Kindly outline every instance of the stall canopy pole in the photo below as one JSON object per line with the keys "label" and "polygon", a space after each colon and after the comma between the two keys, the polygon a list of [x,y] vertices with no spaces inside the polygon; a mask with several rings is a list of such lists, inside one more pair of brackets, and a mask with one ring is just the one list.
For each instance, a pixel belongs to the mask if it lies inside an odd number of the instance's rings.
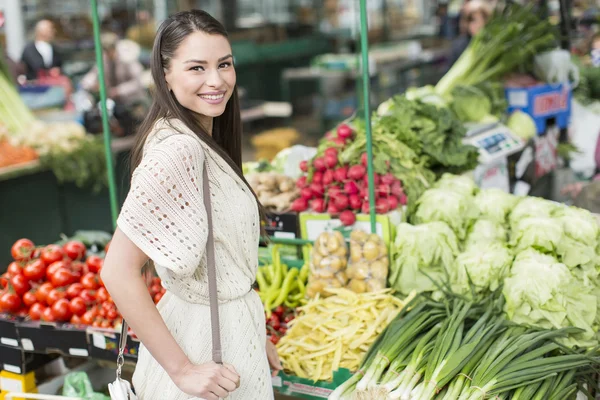
{"label": "stall canopy pole", "polygon": [[100,24],[97,4],[97,0],[91,0],[94,39],[95,47],[96,61],[98,72],[98,78],[102,116],[103,134],[105,151],[106,165],[108,177],[110,203],[113,228],[116,229],[116,222],[118,214],[118,206],[116,186],[112,152],[111,147],[111,134],[109,124],[107,105],[107,100],[104,71],[103,54],[100,36]]}
{"label": "stall canopy pole", "polygon": [[363,102],[365,117],[367,148],[367,163],[369,183],[369,194],[370,212],[371,232],[376,234],[376,220],[375,197],[373,157],[371,123],[370,96],[369,50],[367,14],[366,0],[360,0],[360,34],[361,42],[362,64]]}

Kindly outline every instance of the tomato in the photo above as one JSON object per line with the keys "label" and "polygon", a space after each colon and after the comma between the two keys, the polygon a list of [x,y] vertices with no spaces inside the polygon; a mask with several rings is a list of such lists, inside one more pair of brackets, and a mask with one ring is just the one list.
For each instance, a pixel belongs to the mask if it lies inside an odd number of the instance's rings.
{"label": "tomato", "polygon": [[70,265],[70,263],[66,261],[62,261],[54,262],[47,267],[46,274],[47,279],[50,280],[55,271],[61,268],[69,269]]}
{"label": "tomato", "polygon": [[152,280],[152,284],[155,285],[155,284],[160,286],[162,283],[161,284],[161,279],[158,277],[153,277]]}
{"label": "tomato", "polygon": [[107,317],[108,319],[113,321],[117,319],[118,317],[118,312],[116,310],[112,309],[107,311]]}
{"label": "tomato", "polygon": [[32,259],[39,259],[41,257],[41,253],[42,249],[38,247],[36,247],[32,255]]}
{"label": "tomato", "polygon": [[41,285],[38,288],[35,294],[37,299],[40,303],[46,303],[46,300],[49,292],[54,288],[51,283],[47,282],[46,282]]}
{"label": "tomato", "polygon": [[47,265],[63,260],[65,255],[61,246],[56,245],[52,244],[47,246],[42,249],[40,257],[43,262]]}
{"label": "tomato", "polygon": [[106,318],[107,312],[108,311],[104,308],[101,308],[98,313],[99,316],[103,318]]}
{"label": "tomato", "polygon": [[155,304],[159,304],[158,303],[162,298],[164,294],[159,292],[160,293],[158,293],[154,296],[154,300]]}
{"label": "tomato", "polygon": [[55,322],[55,317],[51,307],[48,307],[43,310],[41,318],[43,321],[50,322]]}
{"label": "tomato", "polygon": [[87,266],[89,271],[92,272],[97,273],[101,270],[103,263],[103,259],[97,256],[93,255],[87,258],[86,262],[86,266]]}
{"label": "tomato", "polygon": [[14,289],[17,295],[21,296],[27,292],[31,289],[31,286],[26,278],[22,275],[14,275],[10,280],[10,282]]}
{"label": "tomato", "polygon": [[109,321],[105,319],[101,321],[100,327],[103,328],[110,328],[111,326],[111,325],[110,321]]}
{"label": "tomato", "polygon": [[0,276],[0,287],[5,288],[8,286],[8,283],[10,279],[10,275],[8,273],[4,273],[4,274]]}
{"label": "tomato", "polygon": [[291,322],[294,318],[295,317],[291,314],[289,315],[284,318],[284,322],[287,324]]}
{"label": "tomato", "polygon": [[76,297],[71,300],[69,304],[70,310],[72,313],[78,316],[82,316],[87,310],[86,304],[84,300],[80,297]]}
{"label": "tomato", "polygon": [[30,307],[35,303],[37,302],[37,299],[35,293],[31,291],[29,291],[22,295],[22,300],[25,306]]}
{"label": "tomato", "polygon": [[6,272],[11,276],[20,275],[24,272],[23,271],[22,263],[14,261],[10,263],[8,267]]}
{"label": "tomato", "polygon": [[274,313],[280,318],[282,317],[285,312],[285,308],[281,305],[277,307],[273,312]]}
{"label": "tomato", "polygon": [[277,344],[279,341],[279,337],[278,337],[275,335],[271,335],[269,339],[270,339],[270,340],[273,344]]}
{"label": "tomato", "polygon": [[64,322],[68,321],[72,318],[72,313],[70,309],[70,304],[68,300],[63,298],[56,301],[52,306],[52,311],[57,321]]}
{"label": "tomato", "polygon": [[150,288],[150,292],[153,296],[161,292],[162,287],[161,286],[157,284],[153,284]]}
{"label": "tomato", "polygon": [[280,326],[280,328],[278,332],[279,332],[281,336],[285,335],[287,331],[287,328],[282,326],[281,328]]}
{"label": "tomato", "polygon": [[96,295],[96,297],[98,302],[104,302],[108,301],[110,297],[108,292],[106,288],[102,287],[101,287],[97,290]]}
{"label": "tomato", "polygon": [[63,287],[75,282],[75,277],[73,273],[69,270],[65,268],[58,268],[50,277],[50,281],[54,287]]}
{"label": "tomato", "polygon": [[20,297],[16,293],[8,292],[4,292],[0,297],[0,311],[15,313],[20,309],[22,303]]}
{"label": "tomato", "polygon": [[26,265],[23,269],[23,275],[30,281],[37,282],[42,280],[45,276],[46,270],[46,265],[42,260],[38,259],[33,261]]}
{"label": "tomato", "polygon": [[97,280],[97,275],[91,272],[89,272],[82,277],[81,280],[82,285],[87,289],[94,290],[98,289],[99,285],[98,278]]}
{"label": "tomato", "polygon": [[36,321],[41,319],[44,311],[45,311],[46,307],[40,303],[35,303],[30,307],[29,311],[29,315],[30,319]]}
{"label": "tomato", "polygon": [[68,299],[72,299],[79,296],[80,294],[84,288],[82,284],[78,282],[72,284],[68,287],[66,291],[67,297]]}
{"label": "tomato", "polygon": [[35,245],[31,240],[27,239],[18,239],[13,245],[11,249],[11,255],[15,261],[20,261],[27,260],[31,259],[35,249]]}
{"label": "tomato", "polygon": [[72,260],[79,260],[83,259],[86,253],[86,248],[84,244],[78,241],[71,241],[66,243],[63,247],[63,249],[67,256]]}
{"label": "tomato", "polygon": [[63,291],[56,289],[52,289],[48,294],[46,300],[46,301],[49,306],[53,306],[58,300],[65,299],[67,294]]}
{"label": "tomato", "polygon": [[96,292],[92,290],[86,289],[85,289],[81,291],[79,295],[86,303],[88,305],[94,304],[96,301]]}
{"label": "tomato", "polygon": [[97,318],[93,321],[92,326],[97,328],[101,327],[101,319],[99,318]]}
{"label": "tomato", "polygon": [[82,324],[81,317],[77,315],[73,315],[71,318],[70,323],[74,325],[80,325]]}
{"label": "tomato", "polygon": [[87,310],[81,317],[81,322],[86,325],[92,325],[93,322],[96,316],[95,311],[93,310]]}

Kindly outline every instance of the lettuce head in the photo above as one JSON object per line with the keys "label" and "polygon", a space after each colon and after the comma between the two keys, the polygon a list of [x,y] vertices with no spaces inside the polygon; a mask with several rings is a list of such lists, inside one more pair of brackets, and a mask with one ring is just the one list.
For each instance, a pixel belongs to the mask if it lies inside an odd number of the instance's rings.
{"label": "lettuce head", "polygon": [[506,221],[507,217],[519,199],[514,195],[507,193],[500,189],[494,188],[482,189],[475,197],[475,202],[478,208],[482,218],[502,223]]}

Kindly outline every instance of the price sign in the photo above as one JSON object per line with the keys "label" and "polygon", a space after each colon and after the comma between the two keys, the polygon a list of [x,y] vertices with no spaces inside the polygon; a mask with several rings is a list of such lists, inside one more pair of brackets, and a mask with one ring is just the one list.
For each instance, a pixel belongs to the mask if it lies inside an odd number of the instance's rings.
{"label": "price sign", "polygon": [[546,134],[542,136],[537,136],[534,138],[535,154],[534,158],[535,162],[535,174],[536,178],[541,177],[554,170],[557,166],[557,149],[559,137],[559,130],[558,126],[553,126],[548,128]]}

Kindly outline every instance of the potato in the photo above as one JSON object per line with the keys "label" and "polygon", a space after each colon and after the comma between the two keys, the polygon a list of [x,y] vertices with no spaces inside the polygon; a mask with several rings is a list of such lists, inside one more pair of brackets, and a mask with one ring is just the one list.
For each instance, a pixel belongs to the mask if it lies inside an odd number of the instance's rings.
{"label": "potato", "polygon": [[327,249],[329,253],[333,253],[337,251],[340,247],[340,244],[334,235],[329,235],[327,239]]}
{"label": "potato", "polygon": [[368,289],[368,291],[373,292],[385,289],[386,286],[385,281],[380,280],[376,279],[370,279],[366,281],[366,285]]}
{"label": "potato", "polygon": [[352,241],[361,242],[365,242],[363,241],[367,240],[368,236],[364,231],[360,230],[355,230],[351,232],[350,238]]}
{"label": "potato", "polygon": [[361,261],[363,257],[362,248],[358,243],[357,243],[352,242],[350,246],[350,256],[351,260],[353,263]]}
{"label": "potato", "polygon": [[388,267],[383,262],[384,259],[380,259],[382,260],[377,260],[372,262],[369,267],[372,278],[380,280],[385,280],[387,279],[388,271]]}
{"label": "potato", "polygon": [[333,233],[337,240],[340,245],[341,246],[345,246],[345,240],[341,232],[337,231],[334,231]]}
{"label": "potato", "polygon": [[339,248],[332,254],[334,255],[345,259],[347,257],[347,253],[346,248],[347,247],[343,246]]}
{"label": "potato", "polygon": [[336,274],[336,278],[340,283],[341,281],[342,285],[346,285],[347,281],[348,281],[348,277],[347,273],[343,272],[339,272],[341,273]]}
{"label": "potato", "polygon": [[320,255],[318,251],[313,251],[312,254],[312,264],[317,267],[319,267],[323,259],[323,256]]}
{"label": "potato", "polygon": [[378,245],[370,241],[366,241],[363,247],[363,253],[364,257],[367,261],[371,261],[376,260],[380,256],[379,252],[379,248]]}
{"label": "potato", "polygon": [[356,279],[356,278],[351,280],[349,285],[349,289],[356,293],[362,293],[366,292],[367,288],[367,285],[364,280]]}
{"label": "potato", "polygon": [[361,261],[357,263],[353,263],[352,267],[353,267],[354,278],[361,279],[365,279],[369,278],[370,272],[370,266],[367,262],[363,261]]}

